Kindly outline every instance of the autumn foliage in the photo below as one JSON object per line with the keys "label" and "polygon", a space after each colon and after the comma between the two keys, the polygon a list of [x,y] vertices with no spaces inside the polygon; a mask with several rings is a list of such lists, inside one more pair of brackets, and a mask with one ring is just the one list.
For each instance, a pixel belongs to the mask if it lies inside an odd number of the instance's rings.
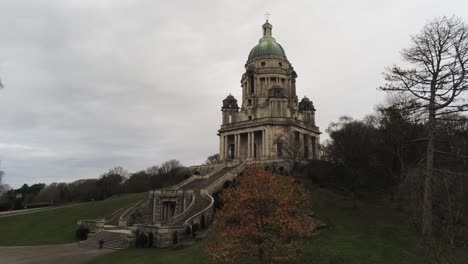
{"label": "autumn foliage", "polygon": [[296,261],[301,251],[301,239],[310,236],[316,227],[304,212],[308,210],[309,196],[303,187],[291,177],[275,175],[259,167],[251,167],[244,174],[238,178],[238,185],[227,189],[222,193],[221,198],[224,205],[217,215],[216,228],[220,230],[214,239],[205,246],[205,250],[216,263],[267,263]]}

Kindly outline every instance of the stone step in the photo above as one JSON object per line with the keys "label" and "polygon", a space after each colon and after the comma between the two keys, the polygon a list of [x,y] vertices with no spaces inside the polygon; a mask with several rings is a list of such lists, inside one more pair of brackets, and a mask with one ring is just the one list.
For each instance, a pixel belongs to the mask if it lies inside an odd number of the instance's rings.
{"label": "stone step", "polygon": [[102,240],[104,241],[103,248],[116,249],[121,249],[129,247],[129,236],[132,236],[128,232],[128,230],[116,230],[114,231],[103,231],[99,232],[92,236],[88,237],[88,239],[84,241],[79,242],[80,247],[81,246],[99,248],[99,241]]}

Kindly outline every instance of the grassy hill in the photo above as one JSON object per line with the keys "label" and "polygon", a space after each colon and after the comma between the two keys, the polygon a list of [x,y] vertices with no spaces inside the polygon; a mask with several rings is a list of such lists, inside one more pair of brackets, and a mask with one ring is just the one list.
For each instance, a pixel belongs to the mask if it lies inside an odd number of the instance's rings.
{"label": "grassy hill", "polygon": [[[318,232],[315,237],[307,241],[301,263],[328,264],[425,264],[430,263],[425,256],[425,250],[421,245],[416,231],[412,226],[407,215],[391,208],[381,201],[360,201],[357,210],[353,208],[352,202],[346,198],[324,189],[311,189],[313,199],[312,208],[331,227]],[[203,246],[209,239],[196,243],[192,246],[181,250],[159,249],[128,249],[94,259],[91,264],[124,263],[142,264],[149,263],[191,263],[195,264],[210,262],[202,250]],[[450,252],[456,264],[468,264],[468,252],[461,251]]]}
{"label": "grassy hill", "polygon": [[[303,259],[304,263],[331,264],[392,264],[396,263],[403,264],[426,264],[431,263],[426,256],[426,250],[423,246],[417,234],[417,230],[412,224],[408,215],[395,209],[390,208],[387,204],[381,201],[358,201],[358,208],[354,210],[352,201],[330,191],[317,189],[314,193],[312,207],[325,222],[330,225],[329,229],[319,231],[314,238],[309,240],[306,245]],[[456,251],[450,252],[454,260],[453,264],[463,264],[468,263],[468,252]]]}
{"label": "grassy hill", "polygon": [[136,194],[128,194],[117,197],[112,197],[103,201],[74,204],[42,211],[24,214],[0,217],[0,246],[38,245],[67,243],[75,241],[74,233],[76,228],[76,222],[80,219],[92,219],[109,216],[118,209],[132,204],[137,202],[145,197],[148,193],[140,193]]}

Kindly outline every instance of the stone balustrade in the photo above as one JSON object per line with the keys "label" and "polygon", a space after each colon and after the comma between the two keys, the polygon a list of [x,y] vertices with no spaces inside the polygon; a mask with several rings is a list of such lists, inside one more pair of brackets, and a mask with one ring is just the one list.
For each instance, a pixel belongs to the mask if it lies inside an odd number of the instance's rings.
{"label": "stone balustrade", "polygon": [[219,164],[215,165],[207,165],[193,166],[189,168],[195,168],[204,166],[212,168],[208,174],[202,176],[198,175],[194,175],[175,185],[174,185],[160,189],[161,190],[174,190],[179,189],[191,182],[198,179],[205,179],[209,178],[213,175],[225,168],[227,166],[224,164]]}
{"label": "stone balustrade", "polygon": [[196,201],[195,195],[191,196],[193,197],[191,202],[187,208],[181,213],[175,216],[169,220],[165,222],[161,223],[161,226],[165,226],[172,225],[180,221],[187,216],[190,211],[194,206]]}
{"label": "stone balustrade", "polygon": [[140,201],[132,206],[129,207],[119,218],[119,222],[118,226],[122,227],[126,227],[128,223],[128,218],[131,214],[135,212],[136,208],[146,201],[146,199],[144,199]]}
{"label": "stone balustrade", "polygon": [[87,220],[79,220],[77,221],[77,225],[83,225],[88,229],[90,233],[96,233],[104,229],[105,220],[103,219],[89,219]]}
{"label": "stone balustrade", "polygon": [[201,217],[204,213],[207,221],[208,219],[208,217],[212,217],[213,213],[214,199],[208,192],[206,189],[202,189],[204,190],[201,190],[201,195],[205,195],[210,199],[210,203],[207,207],[196,214],[189,218],[184,222],[184,226],[187,226],[192,224],[196,222],[196,223],[200,223],[201,221]]}
{"label": "stone balustrade", "polygon": [[212,183],[205,189],[207,193],[212,194],[217,191],[223,188],[225,182],[227,181],[231,181],[238,177],[239,174],[245,170],[247,166],[247,165],[246,161],[231,171],[227,173],[222,177]]}

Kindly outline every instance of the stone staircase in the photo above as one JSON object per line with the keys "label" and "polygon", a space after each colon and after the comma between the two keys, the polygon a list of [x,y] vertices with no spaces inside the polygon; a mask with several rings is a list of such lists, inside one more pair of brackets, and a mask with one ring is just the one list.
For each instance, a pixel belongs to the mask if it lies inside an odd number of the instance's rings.
{"label": "stone staircase", "polygon": [[92,236],[88,237],[88,239],[84,241],[79,242],[80,247],[99,248],[99,240],[104,240],[103,248],[112,249],[123,249],[129,247],[130,240],[132,233],[127,230],[105,230],[100,232],[99,232]]}
{"label": "stone staircase", "polygon": [[[204,189],[224,176],[229,172],[236,168],[238,166],[229,166],[223,168],[216,172],[212,175],[207,178],[199,177],[201,176],[191,176],[196,178],[181,186],[177,184],[175,188],[164,188],[167,190],[173,190],[194,191],[195,199],[195,203],[193,207],[180,219],[174,222],[169,225],[165,224],[165,226],[180,226],[184,225],[185,221],[208,207],[212,201],[205,195],[200,193],[202,189]],[[135,211],[131,214],[129,224],[153,224],[152,215],[153,217],[152,199],[150,196],[148,200],[133,210]]]}
{"label": "stone staircase", "polygon": [[199,190],[208,187],[208,186],[222,177],[227,173],[234,169],[236,167],[226,167],[221,170],[213,175],[206,179],[197,179],[183,186],[182,185],[182,189],[187,190]]}
{"label": "stone staircase", "polygon": [[134,213],[130,216],[130,223],[134,224],[135,223],[141,223],[150,224],[153,222],[152,203],[152,199],[148,198],[143,204],[136,208]]}
{"label": "stone staircase", "polygon": [[[191,226],[195,224],[199,224],[203,221],[209,221],[213,214],[213,208],[214,200],[210,193],[220,189],[226,180],[233,180],[241,172],[245,169],[246,163],[235,165],[223,165],[215,166],[210,169],[205,171],[204,175],[194,175],[190,178],[176,185],[162,189],[151,191],[147,199],[140,202],[134,205],[117,211],[108,218],[102,231],[97,232],[95,236],[90,236],[88,240],[80,242],[80,246],[99,248],[99,240],[104,240],[104,248],[118,249],[123,248],[127,248],[130,244],[132,233],[138,230],[142,232],[152,232],[155,236],[155,245],[158,247],[167,247],[172,245],[174,233],[178,233],[181,240],[185,238],[185,234],[186,226]],[[182,203],[185,210],[176,209],[178,213],[172,218],[164,222],[160,222],[161,217],[158,217],[161,213],[162,204],[160,199],[175,200],[180,206]],[[153,204],[156,200],[155,211],[156,222],[153,222]],[[125,225],[120,228],[119,225]]]}
{"label": "stone staircase", "polygon": [[[159,193],[167,192],[174,197],[169,199],[178,199],[179,204],[183,202],[185,210],[179,210],[177,215],[163,223],[159,222],[153,222],[153,204],[155,200],[155,196],[158,190],[152,191],[147,199],[128,207],[122,208],[116,211],[109,217],[105,220],[79,220],[79,224],[85,223],[93,228],[95,234],[89,236],[87,240],[79,242],[79,247],[84,247],[99,248],[99,241],[104,240],[103,248],[112,249],[123,249],[129,247],[133,238],[131,233],[137,230],[144,232],[153,232],[158,247],[166,247],[172,245],[174,232],[179,233],[180,239],[183,239],[186,226],[190,226],[197,223],[200,224],[202,220],[212,217],[212,207],[214,202],[213,198],[209,194],[221,186],[227,178],[231,180],[243,169],[242,164],[233,166],[220,165],[209,170],[203,176],[199,175],[194,175],[185,181],[174,186],[159,190]],[[158,202],[155,214],[157,217],[159,207]]]}
{"label": "stone staircase", "polygon": [[203,210],[209,206],[211,201],[201,194],[200,189],[195,189],[197,190],[194,190],[195,197],[195,201],[196,201],[194,205],[186,215],[181,219],[172,225],[177,226],[181,226],[190,218]]}
{"label": "stone staircase", "polygon": [[206,188],[224,176],[229,172],[233,170],[237,166],[230,166],[224,168],[212,175],[208,178],[198,179],[194,180],[183,186],[179,189],[186,190],[193,190],[195,195],[195,204],[185,216],[181,219],[173,224],[173,226],[181,226],[185,224],[188,220],[201,212],[205,209],[209,207],[212,201],[205,195],[201,195],[201,190]]}
{"label": "stone staircase", "polygon": [[105,223],[106,225],[110,225],[117,226],[119,223],[119,219],[122,214],[124,214],[129,207],[124,207],[115,212],[109,217]]}

